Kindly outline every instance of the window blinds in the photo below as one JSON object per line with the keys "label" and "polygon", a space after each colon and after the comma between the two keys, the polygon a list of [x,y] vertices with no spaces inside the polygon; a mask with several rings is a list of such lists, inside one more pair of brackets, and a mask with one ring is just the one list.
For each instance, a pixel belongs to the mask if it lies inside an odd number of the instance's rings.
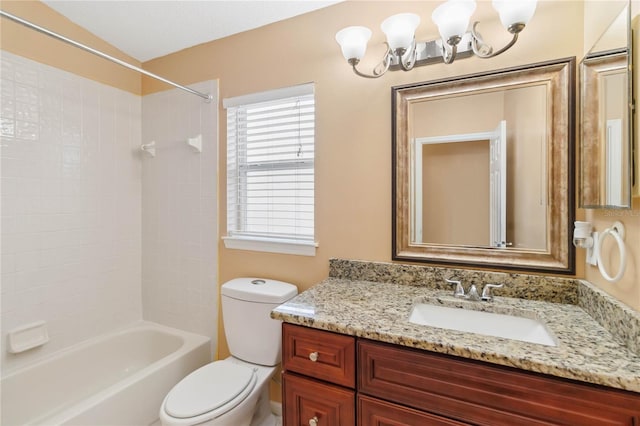
{"label": "window blinds", "polygon": [[292,91],[282,90],[259,93],[253,99],[249,96],[225,100],[227,112],[227,236],[289,241],[314,242],[314,153],[315,113],[313,85],[295,86]]}

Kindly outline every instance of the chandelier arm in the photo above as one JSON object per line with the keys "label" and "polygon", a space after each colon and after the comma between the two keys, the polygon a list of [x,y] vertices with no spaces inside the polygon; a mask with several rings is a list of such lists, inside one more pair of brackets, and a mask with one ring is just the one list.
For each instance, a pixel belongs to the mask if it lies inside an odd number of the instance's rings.
{"label": "chandelier arm", "polygon": [[398,60],[401,66],[404,71],[409,71],[414,68],[415,64],[417,60],[417,48],[416,50],[417,44],[415,38],[413,38],[408,57],[408,60],[405,62],[403,59],[401,54],[398,58]]}
{"label": "chandelier arm", "polygon": [[378,77],[386,73],[389,69],[391,65],[392,59],[391,52],[389,48],[384,58],[373,70],[373,75],[377,77]]}
{"label": "chandelier arm", "polygon": [[383,72],[377,73],[374,68],[374,70],[372,74],[367,74],[360,71],[356,68],[356,65],[353,65],[352,68],[355,74],[356,74],[361,77],[373,79],[381,77],[386,71],[386,68]]}
{"label": "chandelier arm", "polygon": [[442,54],[443,60],[445,64],[450,64],[454,62],[457,52],[457,45],[450,45],[447,43],[443,41],[442,44]]}
{"label": "chandelier arm", "polygon": [[[492,46],[485,43],[479,31],[477,31],[476,26],[480,23],[477,21],[472,25],[471,35],[472,35],[471,39],[472,49],[475,55],[481,57],[488,57],[492,54],[493,50]],[[480,51],[484,47],[485,52]]]}
{"label": "chandelier arm", "polygon": [[357,69],[359,61],[354,59],[349,61],[355,74],[362,77],[371,79],[378,78],[385,74],[389,70],[391,63],[391,52],[389,47],[387,47],[387,51],[382,61],[375,66],[371,74],[364,73]]}
{"label": "chandelier arm", "polygon": [[514,33],[512,39],[509,43],[499,50],[493,53],[492,56],[496,56],[499,55],[504,52],[510,48],[517,42],[518,38],[518,33]]}
{"label": "chandelier arm", "polygon": [[[494,57],[499,55],[507,50],[513,46],[517,41],[519,32],[512,32],[513,36],[510,42],[506,45],[500,49],[494,52],[492,47],[484,42],[480,34],[476,29],[476,25],[480,22],[475,22],[472,28],[471,35],[472,33],[472,48],[475,55],[481,58],[485,59]],[[485,54],[479,50],[483,47],[486,47],[487,50]]]}

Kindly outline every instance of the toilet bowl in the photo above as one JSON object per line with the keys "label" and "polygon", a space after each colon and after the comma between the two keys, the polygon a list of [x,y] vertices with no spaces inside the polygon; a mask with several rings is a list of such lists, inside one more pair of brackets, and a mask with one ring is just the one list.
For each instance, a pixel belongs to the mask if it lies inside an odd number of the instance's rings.
{"label": "toilet bowl", "polygon": [[276,420],[271,411],[268,385],[281,359],[281,322],[270,318],[270,314],[273,309],[296,295],[298,290],[294,285],[274,280],[250,278],[237,278],[226,283],[221,287],[222,313],[227,341],[231,356],[223,360],[210,363],[189,374],[171,389],[162,403],[159,415],[161,423],[166,426],[204,425],[221,426],[274,426]]}
{"label": "toilet bowl", "polygon": [[275,417],[271,412],[269,397],[269,382],[276,370],[276,367],[259,366],[230,357],[224,360],[213,362],[193,372],[176,385],[164,399],[160,412],[161,423],[166,426],[204,425],[217,426],[275,426]]}

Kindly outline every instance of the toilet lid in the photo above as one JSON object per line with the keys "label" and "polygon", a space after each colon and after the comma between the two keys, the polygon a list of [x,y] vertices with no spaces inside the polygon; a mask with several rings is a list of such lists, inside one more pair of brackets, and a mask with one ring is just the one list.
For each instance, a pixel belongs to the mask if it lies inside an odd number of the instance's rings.
{"label": "toilet lid", "polygon": [[[188,418],[195,417],[222,407],[235,399],[251,385],[255,383],[254,370],[248,367],[228,362],[219,361],[208,364],[193,372],[183,379],[170,391],[165,403],[165,411],[171,416],[178,418]],[[237,404],[231,404],[231,408]]]}

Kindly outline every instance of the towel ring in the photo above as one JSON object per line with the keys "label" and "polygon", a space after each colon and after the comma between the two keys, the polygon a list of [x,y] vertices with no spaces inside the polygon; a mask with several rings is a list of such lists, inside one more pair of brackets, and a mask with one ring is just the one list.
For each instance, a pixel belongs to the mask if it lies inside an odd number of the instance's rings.
{"label": "towel ring", "polygon": [[[598,268],[601,274],[606,280],[614,283],[620,280],[624,274],[626,263],[626,249],[624,243],[624,236],[625,234],[624,227],[621,222],[616,222],[609,228],[605,229],[599,237],[596,252]],[[611,277],[604,267],[602,259],[602,242],[608,234],[613,237],[617,243],[620,254],[618,272],[614,277]]]}

